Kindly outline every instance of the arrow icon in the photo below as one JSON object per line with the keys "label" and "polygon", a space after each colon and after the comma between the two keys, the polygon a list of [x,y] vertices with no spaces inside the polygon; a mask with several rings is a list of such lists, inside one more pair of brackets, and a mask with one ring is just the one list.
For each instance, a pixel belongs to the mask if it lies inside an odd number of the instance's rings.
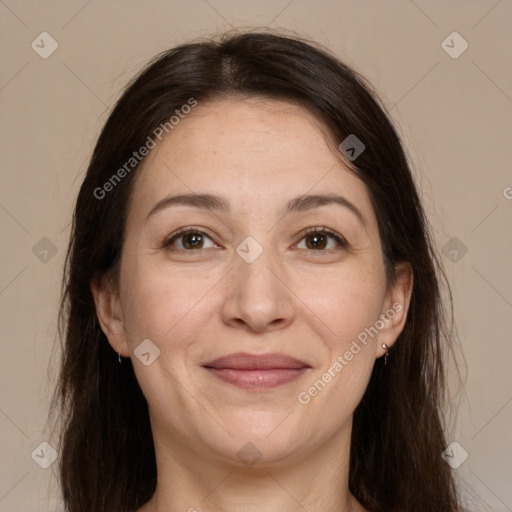
{"label": "arrow icon", "polygon": [[468,249],[463,242],[456,237],[452,237],[442,248],[442,252],[448,259],[454,263],[458,263],[464,256],[468,251]]}
{"label": "arrow icon", "polygon": [[354,161],[365,149],[364,143],[354,134],[350,134],[339,144],[338,149],[343,152],[350,161]]}
{"label": "arrow icon", "polygon": [[[46,59],[56,51],[59,45],[57,41],[47,32],[43,30],[31,43],[31,47],[42,59]],[[50,256],[51,259],[51,253]]]}
{"label": "arrow icon", "polygon": [[460,33],[453,31],[441,42],[441,47],[452,59],[456,59],[460,57],[467,49],[469,45],[467,41],[462,37]]}
{"label": "arrow icon", "polygon": [[160,350],[150,339],[144,339],[137,347],[134,351],[134,355],[146,366],[151,365],[160,355]]}
{"label": "arrow icon", "polygon": [[452,442],[441,454],[442,457],[448,465],[454,469],[457,469],[468,457],[468,453],[460,444],[456,442]]}
{"label": "arrow icon", "polygon": [[237,458],[249,467],[251,467],[259,461],[262,457],[262,453],[254,444],[249,442],[244,445],[237,453]]}
{"label": "arrow icon", "polygon": [[42,237],[32,248],[32,252],[42,263],[46,263],[51,260],[56,253],[58,249],[52,241],[46,237]]}
{"label": "arrow icon", "polygon": [[[260,256],[263,251],[263,249],[259,243],[252,237],[247,237],[239,243],[236,249],[237,254],[248,263],[252,263]],[[249,243],[251,244],[249,247]]]}
{"label": "arrow icon", "polygon": [[42,442],[31,452],[31,457],[41,468],[46,469],[52,465],[58,457],[58,454],[54,448],[50,444],[46,442]]}

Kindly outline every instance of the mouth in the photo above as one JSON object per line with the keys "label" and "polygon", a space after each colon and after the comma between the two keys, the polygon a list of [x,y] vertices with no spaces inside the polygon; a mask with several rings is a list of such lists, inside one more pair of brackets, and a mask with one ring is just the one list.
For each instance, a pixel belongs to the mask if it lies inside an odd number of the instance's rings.
{"label": "mouth", "polygon": [[289,356],[277,353],[258,355],[243,353],[237,353],[213,360],[203,365],[211,374],[222,381],[247,390],[261,390],[274,388],[286,384],[295,380],[312,367],[304,362]]}

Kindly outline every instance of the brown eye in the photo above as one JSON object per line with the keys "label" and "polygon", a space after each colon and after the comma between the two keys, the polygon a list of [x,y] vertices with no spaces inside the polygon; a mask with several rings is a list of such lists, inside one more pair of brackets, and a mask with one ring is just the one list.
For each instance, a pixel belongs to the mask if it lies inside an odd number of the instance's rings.
{"label": "brown eye", "polygon": [[[348,245],[345,239],[336,233],[326,228],[321,229],[313,228],[304,234],[302,240],[306,240],[305,244],[307,249],[319,251],[322,251],[326,249],[335,249],[337,245],[346,248]],[[334,246],[328,247],[329,239],[334,240]]]}
{"label": "brown eye", "polygon": [[306,242],[306,246],[310,249],[323,249],[326,247],[327,243],[327,238],[324,234],[318,233],[313,233],[315,234],[310,234],[305,237],[306,240],[309,240],[309,244],[308,242]]}
{"label": "brown eye", "polygon": [[182,235],[182,240],[184,241],[183,246],[188,249],[195,249],[202,248],[203,243],[204,243],[202,235],[198,233],[187,233],[189,234]]}
{"label": "brown eye", "polygon": [[[204,249],[205,239],[212,240],[207,234],[199,230],[187,228],[176,233],[164,242],[163,247],[167,247],[172,246],[179,250],[197,250]],[[175,245],[176,242],[180,242],[178,246]]]}

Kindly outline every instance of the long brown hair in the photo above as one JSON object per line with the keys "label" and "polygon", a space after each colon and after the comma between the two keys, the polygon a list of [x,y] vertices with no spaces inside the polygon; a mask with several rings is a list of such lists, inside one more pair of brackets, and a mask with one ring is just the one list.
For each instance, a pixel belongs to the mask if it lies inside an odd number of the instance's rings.
{"label": "long brown hair", "polygon": [[[390,351],[387,366],[378,358],[367,389],[354,414],[350,459],[350,491],[371,512],[456,512],[462,510],[450,466],[440,457],[446,446],[443,410],[445,399],[445,351],[452,347],[453,330],[448,329],[448,312],[452,310],[450,288],[435,251],[427,221],[404,150],[381,101],[363,77],[318,44],[265,30],[246,33],[228,33],[216,38],[181,45],[156,56],[128,86],[113,109],[99,137],[77,199],[65,267],[59,329],[63,343],[59,377],[51,405],[51,412],[58,410],[62,427],[59,450],[59,476],[66,512],[132,512],[150,499],[156,487],[156,463],[147,403],[137,381],[129,357],[120,365],[98,322],[90,289],[92,278],[116,273],[122,248],[126,216],[137,164],[101,198],[97,192],[114,175],[163,123],[192,98],[200,103],[231,95],[253,96],[297,102],[318,116],[339,143],[352,133],[365,144],[365,149],[351,166],[369,190],[378,223],[388,283],[394,280],[396,263],[409,261],[415,277],[406,325]],[[443,284],[448,292],[449,310],[442,295]]]}

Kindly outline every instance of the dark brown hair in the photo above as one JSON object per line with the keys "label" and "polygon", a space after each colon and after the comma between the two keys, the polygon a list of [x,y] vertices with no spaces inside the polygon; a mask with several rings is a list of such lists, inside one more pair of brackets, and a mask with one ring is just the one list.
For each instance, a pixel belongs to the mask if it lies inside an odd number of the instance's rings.
{"label": "dark brown hair", "polygon": [[446,447],[443,411],[446,393],[444,352],[451,347],[453,335],[449,327],[441,286],[445,283],[451,308],[451,292],[434,248],[427,222],[404,150],[379,98],[362,76],[319,45],[298,38],[260,31],[230,34],[179,46],[158,55],[127,87],[111,113],[99,137],[77,199],[64,274],[59,330],[63,339],[59,378],[50,409],[59,411],[62,428],[60,443],[59,473],[65,508],[69,512],[132,512],[150,499],[156,487],[156,463],[147,403],[135,377],[130,358],[120,365],[98,322],[89,283],[94,277],[111,275],[117,269],[122,247],[129,200],[137,165],[100,200],[94,194],[142,146],[156,129],[192,98],[201,103],[235,95],[285,100],[298,103],[316,115],[339,143],[352,133],[365,144],[365,150],[350,166],[367,186],[377,218],[388,283],[394,282],[396,264],[409,261],[414,274],[414,285],[405,327],[390,351],[386,367],[382,357],[376,361],[367,390],[354,415],[350,459],[350,491],[371,512],[456,512],[462,510],[451,469],[440,455]]}

